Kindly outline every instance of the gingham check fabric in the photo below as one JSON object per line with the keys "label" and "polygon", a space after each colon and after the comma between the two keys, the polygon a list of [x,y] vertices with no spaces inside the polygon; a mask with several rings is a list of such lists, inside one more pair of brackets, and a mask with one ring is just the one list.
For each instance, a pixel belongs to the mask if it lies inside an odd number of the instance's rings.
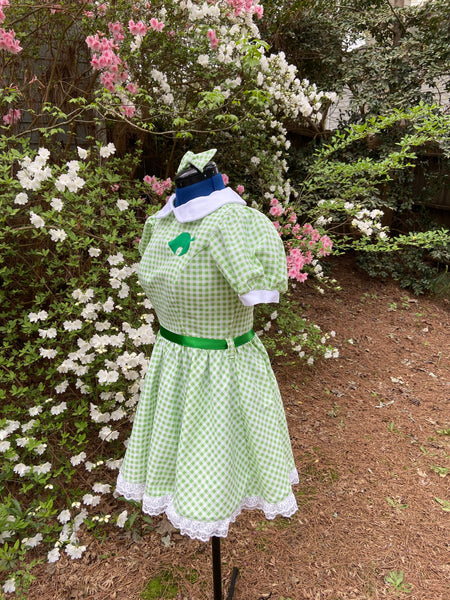
{"label": "gingham check fabric", "polygon": [[189,151],[183,156],[177,171],[178,173],[190,165],[194,165],[201,173],[204,168],[213,157],[217,151],[216,149],[211,149],[201,153],[195,154],[191,151]]}
{"label": "gingham check fabric", "polygon": [[[229,525],[243,508],[261,508],[268,518],[293,515],[297,507],[290,485],[298,480],[293,459],[283,406],[276,381],[265,349],[257,336],[247,343],[235,348],[231,340],[252,328],[253,307],[244,306],[238,296],[253,290],[286,290],[287,281],[284,248],[272,223],[258,211],[238,204],[228,204],[199,220],[180,224],[172,213],[161,219],[149,217],[139,246],[142,258],[139,268],[139,279],[157,314],[160,324],[170,331],[183,335],[229,340],[228,350],[206,350],[182,346],[158,336],[152,354],[123,463],[118,477],[117,492],[129,499],[142,500],[143,511],[149,514],[166,513],[172,524],[190,537],[207,541],[212,535],[226,537]],[[182,240],[180,252],[177,247],[176,239]]]}

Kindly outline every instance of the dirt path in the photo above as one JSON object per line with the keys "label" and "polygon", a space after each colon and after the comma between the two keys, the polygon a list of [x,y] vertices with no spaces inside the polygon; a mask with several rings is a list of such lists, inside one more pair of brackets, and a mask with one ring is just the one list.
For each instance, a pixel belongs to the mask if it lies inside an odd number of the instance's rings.
{"label": "dirt path", "polygon": [[[234,564],[240,568],[234,600],[367,600],[399,597],[414,600],[450,600],[450,343],[449,302],[414,297],[391,283],[375,282],[354,269],[351,259],[341,259],[331,267],[343,290],[335,294],[321,296],[306,287],[299,288],[307,315],[326,331],[334,329],[341,359],[322,362],[312,368],[296,368],[281,358],[274,365],[284,400],[296,461],[302,479],[296,488],[299,510],[291,520],[266,521],[258,511],[241,515],[222,544],[223,576],[228,577]],[[56,564],[39,566],[27,600],[176,598],[198,600],[212,599],[210,546],[181,537],[160,517],[151,524],[143,524],[138,535],[111,528],[104,540],[86,536],[82,542],[90,546],[81,560],[73,561],[65,556]]]}

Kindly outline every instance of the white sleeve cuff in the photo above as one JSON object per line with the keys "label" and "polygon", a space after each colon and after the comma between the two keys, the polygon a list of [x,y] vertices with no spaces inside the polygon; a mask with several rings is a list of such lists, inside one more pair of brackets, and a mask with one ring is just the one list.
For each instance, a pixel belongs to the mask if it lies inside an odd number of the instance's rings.
{"label": "white sleeve cuff", "polygon": [[239,296],[239,298],[244,306],[253,306],[260,303],[279,303],[279,292],[276,290],[254,290]]}

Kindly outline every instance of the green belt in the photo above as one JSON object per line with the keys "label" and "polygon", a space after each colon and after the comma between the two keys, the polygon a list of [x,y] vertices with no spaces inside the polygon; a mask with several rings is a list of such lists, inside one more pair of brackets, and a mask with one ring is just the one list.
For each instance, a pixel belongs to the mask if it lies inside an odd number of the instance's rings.
{"label": "green belt", "polygon": [[[214,339],[195,337],[177,334],[169,331],[160,325],[160,332],[161,336],[168,340],[183,346],[203,349],[224,350],[228,348],[228,344],[227,340]],[[254,337],[255,333],[252,328],[250,331],[233,339],[234,346],[237,347],[246,343]]]}

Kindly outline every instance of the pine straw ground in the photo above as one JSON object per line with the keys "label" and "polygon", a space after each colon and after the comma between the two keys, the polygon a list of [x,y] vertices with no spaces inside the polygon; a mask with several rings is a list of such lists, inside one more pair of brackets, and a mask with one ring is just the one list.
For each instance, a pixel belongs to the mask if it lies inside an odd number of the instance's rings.
{"label": "pine straw ground", "polygon": [[[222,542],[223,577],[226,585],[233,565],[240,567],[234,600],[368,600],[399,597],[414,600],[450,600],[450,503],[450,451],[449,301],[426,298],[417,299],[394,284],[371,280],[355,268],[350,258],[331,262],[332,272],[343,288],[340,292],[319,296],[311,287],[298,286],[306,314],[326,331],[334,329],[341,356],[337,361],[324,361],[311,368],[293,367],[286,358],[273,361],[284,401],[296,460],[302,481],[295,489],[300,509],[290,520],[279,518],[270,523],[257,511],[243,513]],[[65,555],[57,564],[41,564],[33,570],[37,578],[29,590],[28,600],[134,600],[151,598],[212,599],[211,558],[210,545],[186,539],[173,530],[164,518],[154,518],[151,524],[141,523],[133,533],[110,526],[103,541],[86,534],[81,541],[89,547],[81,560],[72,560]],[[113,506],[122,508],[125,503],[112,499]]]}

